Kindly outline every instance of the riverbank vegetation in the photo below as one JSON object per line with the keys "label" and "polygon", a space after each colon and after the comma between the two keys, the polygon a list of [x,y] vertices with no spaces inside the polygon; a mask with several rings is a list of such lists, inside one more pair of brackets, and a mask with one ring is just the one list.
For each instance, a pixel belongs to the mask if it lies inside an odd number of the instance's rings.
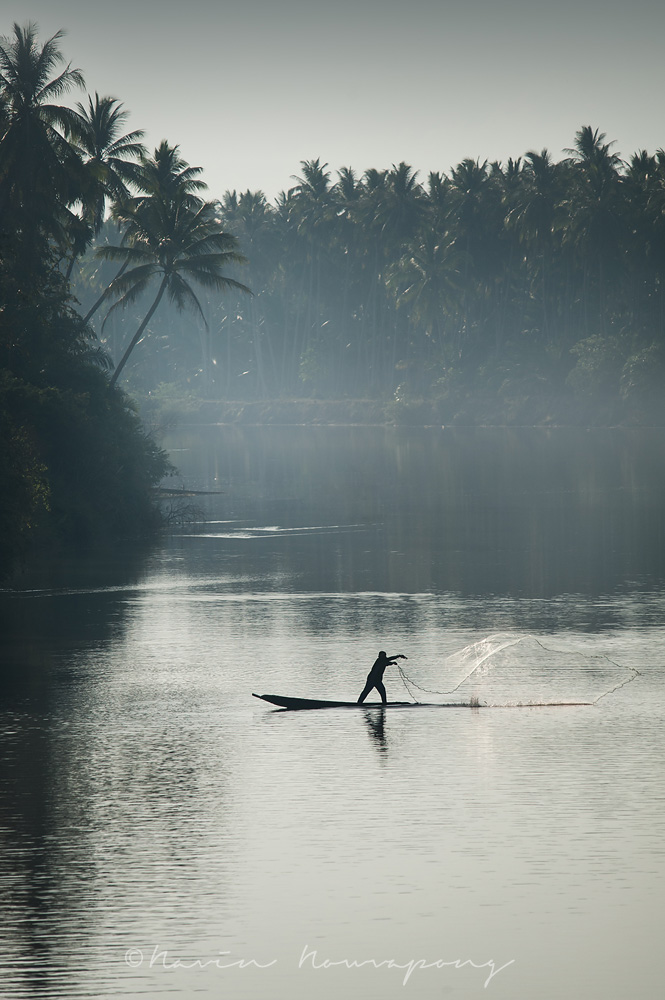
{"label": "riverbank vegetation", "polygon": [[116,98],[96,96],[71,108],[59,102],[84,85],[81,72],[65,62],[60,50],[61,32],[41,44],[31,23],[0,40],[0,577],[6,577],[15,561],[34,541],[78,547],[123,536],[145,536],[161,523],[153,488],[171,468],[166,456],[144,428],[129,397],[114,383],[142,332],[141,327],[113,372],[113,363],[91,327],[72,291],[71,278],[102,227],[110,205],[125,225],[121,246],[104,248],[106,256],[121,261],[112,292],[119,305],[132,301],[156,279],[158,289],[145,317],[151,318],[164,295],[180,306],[199,303],[188,279],[217,290],[239,284],[221,273],[226,262],[239,260],[234,237],[224,233],[211,205],[196,194],[206,185],[166,141],[150,157],[141,142],[142,132],[122,133],[126,115]]}

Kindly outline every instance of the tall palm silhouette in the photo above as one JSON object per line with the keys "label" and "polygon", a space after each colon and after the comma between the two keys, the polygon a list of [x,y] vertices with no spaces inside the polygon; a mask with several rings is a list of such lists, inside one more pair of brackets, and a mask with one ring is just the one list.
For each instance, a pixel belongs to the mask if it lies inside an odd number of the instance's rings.
{"label": "tall palm silhouette", "polygon": [[29,268],[34,261],[39,234],[43,234],[64,250],[78,221],[69,208],[79,197],[82,166],[76,150],[69,140],[75,128],[76,112],[55,102],[64,94],[84,84],[81,72],[68,64],[57,73],[64,59],[58,45],[64,33],[60,30],[40,46],[36,38],[37,28],[33,22],[22,27],[14,23],[12,36],[0,38],[0,93],[3,105],[3,129],[0,135],[0,210],[5,226],[19,227],[24,262]]}
{"label": "tall palm silhouette", "polygon": [[147,152],[141,141],[145,132],[139,129],[122,135],[122,130],[128,114],[116,98],[109,96],[100,97],[96,91],[94,101],[89,95],[87,106],[80,102],[76,106],[78,118],[75,122],[75,140],[83,155],[88,183],[85,195],[84,210],[96,235],[101,230],[107,201],[120,201],[129,197],[128,184],[134,183],[139,179],[137,163]]}
{"label": "tall palm silhouette", "polygon": [[540,332],[545,343],[552,334],[561,333],[564,325],[561,313],[563,303],[560,295],[550,296],[551,272],[559,247],[563,220],[561,210],[566,167],[553,161],[548,150],[544,148],[538,153],[532,150],[525,154],[523,170],[506,215],[506,227],[509,232],[514,232],[522,250],[528,301],[524,307],[539,311]]}
{"label": "tall palm silhouette", "polygon": [[565,150],[570,154],[571,182],[569,186],[570,223],[567,227],[566,238],[581,265],[583,289],[584,323],[587,332],[599,331],[605,335],[609,329],[612,300],[624,275],[627,222],[625,215],[625,189],[621,172],[622,162],[618,154],[611,152],[612,142],[605,142],[606,134],[585,125],[576,134],[574,148]]}
{"label": "tall palm silhouette", "polygon": [[[123,246],[132,240],[133,221],[143,206],[150,204],[151,199],[164,202],[171,198],[177,198],[193,210],[203,204],[198,192],[205,190],[207,186],[200,178],[203,168],[190,166],[180,155],[178,146],[172,146],[164,140],[156,149],[152,158],[143,152],[137,164],[127,164],[131,171],[131,182],[141,193],[137,196],[125,199],[119,198],[111,205],[111,215],[123,232],[122,242]],[[115,282],[126,270],[130,262],[126,255],[121,257],[121,264],[114,278],[98,297],[82,320],[83,325],[87,324],[102,305],[117,289]],[[97,249],[97,256],[105,257],[105,247]],[[110,254],[109,259],[119,259]]]}
{"label": "tall palm silhouette", "polygon": [[412,237],[424,213],[423,190],[416,180],[418,172],[403,161],[387,172],[385,185],[381,197],[376,204],[375,222],[379,225],[385,248],[397,248]]}
{"label": "tall palm silhouette", "polygon": [[266,303],[271,297],[275,264],[281,255],[280,239],[276,228],[274,211],[269,205],[262,191],[246,191],[240,194],[235,191],[226,191],[220,206],[224,225],[238,240],[239,246],[248,259],[248,272],[250,283],[256,293],[249,298],[245,309],[238,300],[237,307],[224,305],[241,322],[247,345],[253,353],[253,362],[246,363],[255,369],[261,391],[265,392],[269,379],[275,377],[277,363],[274,348],[274,339],[265,335],[265,315]]}
{"label": "tall palm silhouette", "polygon": [[140,129],[123,136],[119,133],[128,114],[114,97],[101,97],[96,92],[94,102],[89,95],[87,108],[81,101],[77,105],[77,117],[72,123],[74,141],[83,163],[81,179],[81,210],[72,244],[66,278],[70,280],[75,262],[85,251],[94,237],[102,229],[107,202],[129,198],[128,183],[137,180],[137,161],[145,152],[145,148],[139,141],[144,133]]}

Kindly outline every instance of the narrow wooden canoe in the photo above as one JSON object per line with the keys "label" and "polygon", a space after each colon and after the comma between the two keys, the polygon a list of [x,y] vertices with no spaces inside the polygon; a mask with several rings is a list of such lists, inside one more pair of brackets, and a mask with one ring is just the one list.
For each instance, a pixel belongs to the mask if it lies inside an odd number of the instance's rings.
{"label": "narrow wooden canoe", "polygon": [[490,708],[537,708],[593,706],[594,702],[533,702],[497,704],[491,705],[459,702],[455,703],[395,702],[388,702],[384,705],[379,701],[366,701],[362,703],[355,702],[300,698],[267,694],[261,695],[253,693],[254,697],[286,710],[304,710],[338,708],[372,709],[391,708],[464,708],[469,709]]}
{"label": "narrow wooden canoe", "polygon": [[304,710],[334,708],[354,708],[358,709],[377,708],[448,707],[469,707],[468,705],[456,704],[444,705],[431,705],[427,706],[423,703],[403,702],[389,702],[383,706],[381,702],[372,701],[363,703],[343,701],[335,701],[311,699],[265,694],[263,695],[253,694],[253,696],[284,709],[295,710]]}

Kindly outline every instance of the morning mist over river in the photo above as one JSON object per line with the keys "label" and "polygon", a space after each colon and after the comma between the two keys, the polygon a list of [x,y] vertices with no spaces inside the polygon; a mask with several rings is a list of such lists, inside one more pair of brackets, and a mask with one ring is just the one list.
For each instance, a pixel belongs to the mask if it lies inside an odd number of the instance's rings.
{"label": "morning mist over river", "polygon": [[[7,997],[328,997],[402,997],[594,998],[656,997],[660,978],[657,943],[663,884],[663,549],[663,431],[191,426],[170,432],[165,444],[189,489],[216,493],[197,497],[195,521],[170,532],[147,554],[52,566],[31,588],[0,594],[3,656],[9,667],[2,712],[2,947]],[[407,654],[406,675],[428,691],[449,691],[487,657],[456,693],[461,702],[476,695],[481,707],[280,712],[251,698],[252,691],[355,700],[379,648]],[[389,700],[412,700],[394,666],[385,675]],[[482,705],[597,699],[596,705],[526,708]],[[493,656],[506,634],[521,640]]]}

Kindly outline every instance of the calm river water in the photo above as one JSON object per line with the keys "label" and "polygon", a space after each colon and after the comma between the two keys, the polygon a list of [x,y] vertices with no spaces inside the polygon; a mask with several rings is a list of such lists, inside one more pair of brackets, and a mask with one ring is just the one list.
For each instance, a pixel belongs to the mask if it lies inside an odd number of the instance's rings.
{"label": "calm river water", "polygon": [[[42,568],[17,591],[0,593],[2,692],[0,703],[0,993],[7,998],[146,1000],[171,997],[249,1000],[494,998],[498,1000],[652,1000],[661,996],[665,850],[665,432],[206,427],[173,432],[167,443],[187,487],[222,492],[196,498],[195,522],[173,530],[155,549]],[[379,649],[407,654],[406,673],[420,687],[480,701],[479,709],[405,708],[283,713],[251,697],[252,692],[355,699]],[[409,699],[393,666],[385,674],[390,699]],[[532,701],[587,701],[575,706],[514,707]]]}

